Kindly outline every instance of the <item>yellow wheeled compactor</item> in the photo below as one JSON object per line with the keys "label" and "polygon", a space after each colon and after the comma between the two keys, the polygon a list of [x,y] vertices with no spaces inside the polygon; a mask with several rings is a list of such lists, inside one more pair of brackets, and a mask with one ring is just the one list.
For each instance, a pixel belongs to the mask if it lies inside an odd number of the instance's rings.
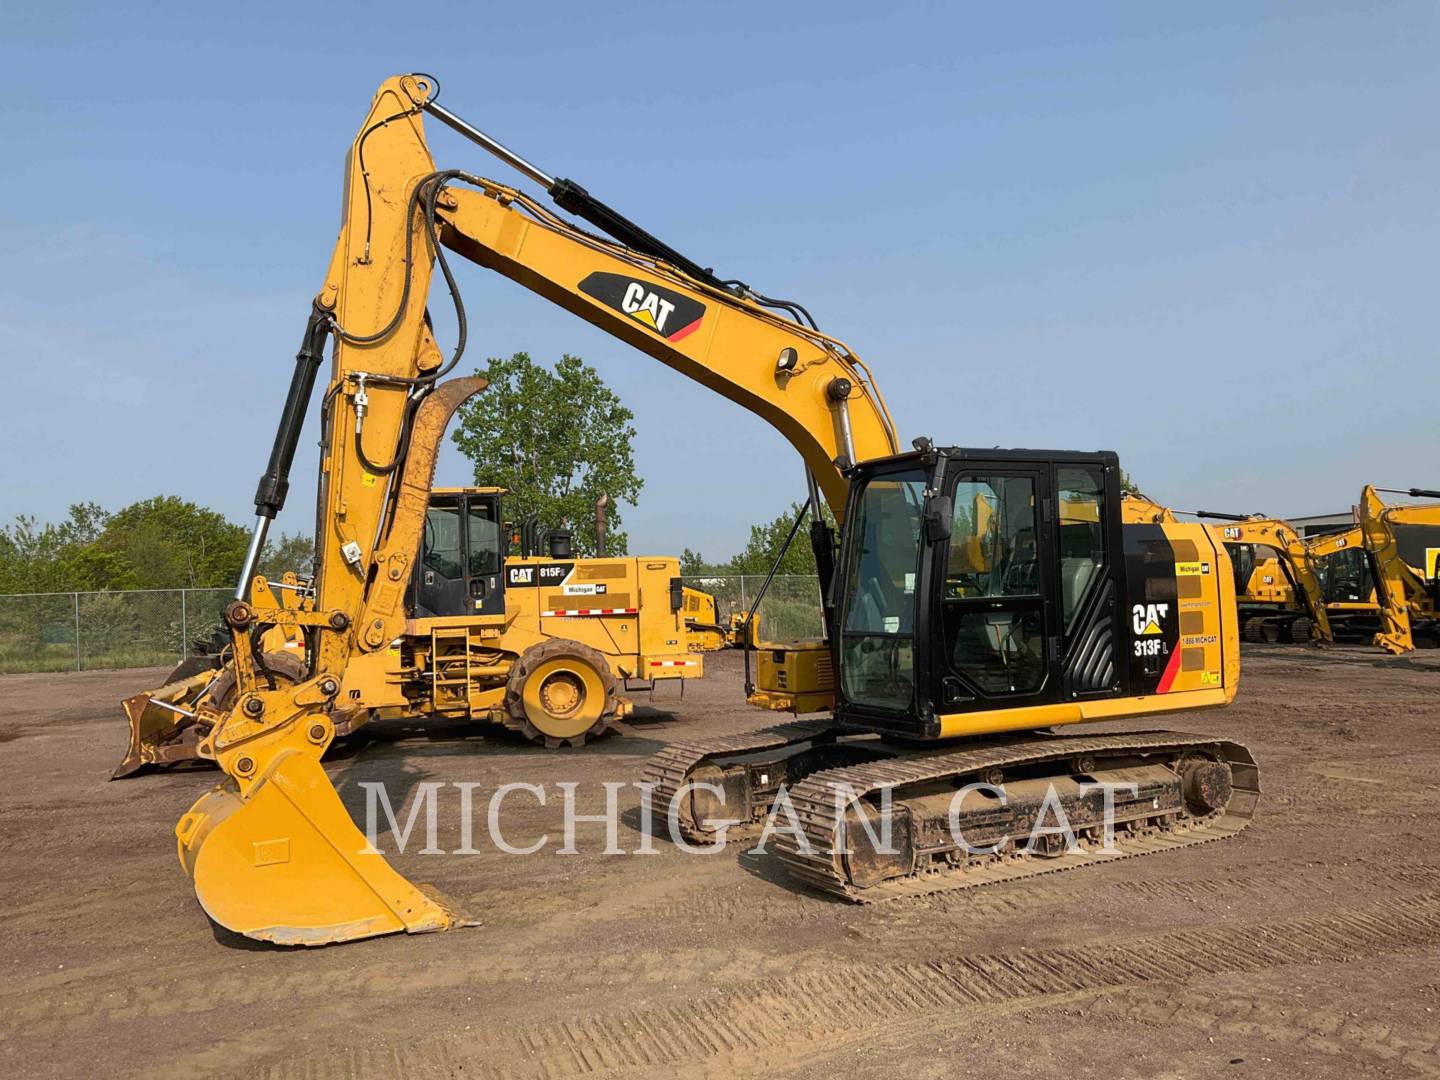
{"label": "yellow wheeled compactor", "polygon": [[[581,558],[572,555],[568,530],[545,536],[546,552],[507,553],[510,537],[502,515],[502,488],[436,488],[425,513],[422,542],[405,597],[407,617],[397,638],[349,663],[328,717],[338,735],[348,734],[370,721],[429,717],[487,720],[549,747],[580,746],[632,710],[622,691],[703,676],[703,658],[695,654],[695,631],[689,626],[685,592],[707,599],[709,595],[683,589],[674,556]],[[123,703],[130,723],[129,749],[113,776],[122,778],[154,765],[202,760],[198,749],[210,732],[209,713],[233,707],[237,690],[236,667],[227,648],[197,670],[193,662],[182,665],[162,688],[130,697]],[[292,686],[302,681],[309,664],[304,634],[274,626],[267,629],[253,658],[265,681]],[[283,607],[313,612],[315,592],[292,575],[274,587],[262,577],[253,578],[249,603],[258,623]]]}

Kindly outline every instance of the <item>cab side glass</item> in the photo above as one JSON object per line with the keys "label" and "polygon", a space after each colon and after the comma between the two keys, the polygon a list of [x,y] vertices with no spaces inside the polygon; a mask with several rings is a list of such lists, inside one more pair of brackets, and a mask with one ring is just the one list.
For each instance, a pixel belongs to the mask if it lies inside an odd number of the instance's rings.
{"label": "cab side glass", "polygon": [[422,560],[426,568],[445,578],[458,579],[462,577],[461,549],[461,520],[458,506],[433,505],[427,510],[424,549]]}
{"label": "cab side glass", "polygon": [[1075,631],[1077,615],[1092,585],[1100,580],[1105,563],[1103,472],[1095,468],[1062,467],[1057,470],[1062,613],[1067,638]]}
{"label": "cab side glass", "polygon": [[1040,596],[1040,572],[1035,481],[1031,476],[962,476],[953,491],[953,519],[942,590],[946,652],[952,670],[986,695],[1033,693],[1043,687],[1047,672],[1043,601]]}

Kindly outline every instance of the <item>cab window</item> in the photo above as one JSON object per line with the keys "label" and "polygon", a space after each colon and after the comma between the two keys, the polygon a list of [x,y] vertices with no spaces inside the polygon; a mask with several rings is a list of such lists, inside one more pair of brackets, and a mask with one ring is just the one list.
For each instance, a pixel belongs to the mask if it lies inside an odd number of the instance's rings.
{"label": "cab window", "polygon": [[446,578],[459,579],[462,575],[461,552],[461,522],[459,506],[453,505],[432,505],[427,510],[422,561],[425,567]]}
{"label": "cab window", "polygon": [[501,555],[500,551],[501,535],[500,523],[495,520],[494,505],[472,503],[469,509],[469,572],[472,577],[495,574],[499,572]]}
{"label": "cab window", "polygon": [[1076,618],[1091,586],[1101,578],[1104,562],[1103,499],[1104,483],[1102,471],[1092,468],[1062,467],[1057,470],[1062,616],[1067,638],[1077,629]]}
{"label": "cab window", "polygon": [[1034,475],[972,475],[960,477],[953,490],[953,518],[942,590],[946,656],[951,670],[985,695],[1031,694],[1042,687],[1047,677],[1047,650],[1045,641],[1035,481]]}
{"label": "cab window", "polygon": [[1030,477],[989,477],[960,480],[953,494],[953,520],[946,567],[945,594],[947,599],[1025,596],[1038,593],[1039,587],[1034,485]]}

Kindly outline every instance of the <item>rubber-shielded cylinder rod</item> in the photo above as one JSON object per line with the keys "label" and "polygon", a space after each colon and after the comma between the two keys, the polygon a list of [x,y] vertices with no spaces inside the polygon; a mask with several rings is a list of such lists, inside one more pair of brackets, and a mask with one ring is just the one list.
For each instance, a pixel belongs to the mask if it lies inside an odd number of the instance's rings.
{"label": "rubber-shielded cylinder rod", "polygon": [[318,309],[313,309],[300,348],[267,468],[260,479],[255,496],[256,522],[237,584],[235,599],[246,600],[250,582],[261,554],[270,522],[282,510],[288,491],[288,477],[323,354],[330,323],[327,315]]}

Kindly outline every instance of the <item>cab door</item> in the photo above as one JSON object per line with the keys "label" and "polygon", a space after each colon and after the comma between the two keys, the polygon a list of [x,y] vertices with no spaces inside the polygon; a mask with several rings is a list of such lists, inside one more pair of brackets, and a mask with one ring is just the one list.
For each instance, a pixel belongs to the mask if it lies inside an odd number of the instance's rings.
{"label": "cab door", "polygon": [[414,583],[414,612],[417,617],[455,616],[468,613],[470,606],[467,584],[464,503],[458,495],[433,496],[426,513],[419,564],[416,568]]}
{"label": "cab door", "polygon": [[1128,639],[1124,627],[1124,529],[1120,521],[1119,465],[1084,459],[1054,463],[1057,589],[1056,606],[1062,701],[1117,696],[1125,692],[1128,664],[1122,663]]}
{"label": "cab door", "polygon": [[505,612],[502,543],[505,537],[503,523],[500,519],[500,500],[496,495],[472,495],[466,499],[466,591],[469,602],[467,611],[480,615],[500,615]]}
{"label": "cab door", "polygon": [[1051,498],[1050,469],[1041,464],[965,460],[952,465],[944,482],[952,513],[950,534],[935,572],[939,594],[938,658],[934,668],[940,677],[937,711],[948,712],[1017,707],[1058,698],[1056,571],[1053,514],[1046,511]]}

